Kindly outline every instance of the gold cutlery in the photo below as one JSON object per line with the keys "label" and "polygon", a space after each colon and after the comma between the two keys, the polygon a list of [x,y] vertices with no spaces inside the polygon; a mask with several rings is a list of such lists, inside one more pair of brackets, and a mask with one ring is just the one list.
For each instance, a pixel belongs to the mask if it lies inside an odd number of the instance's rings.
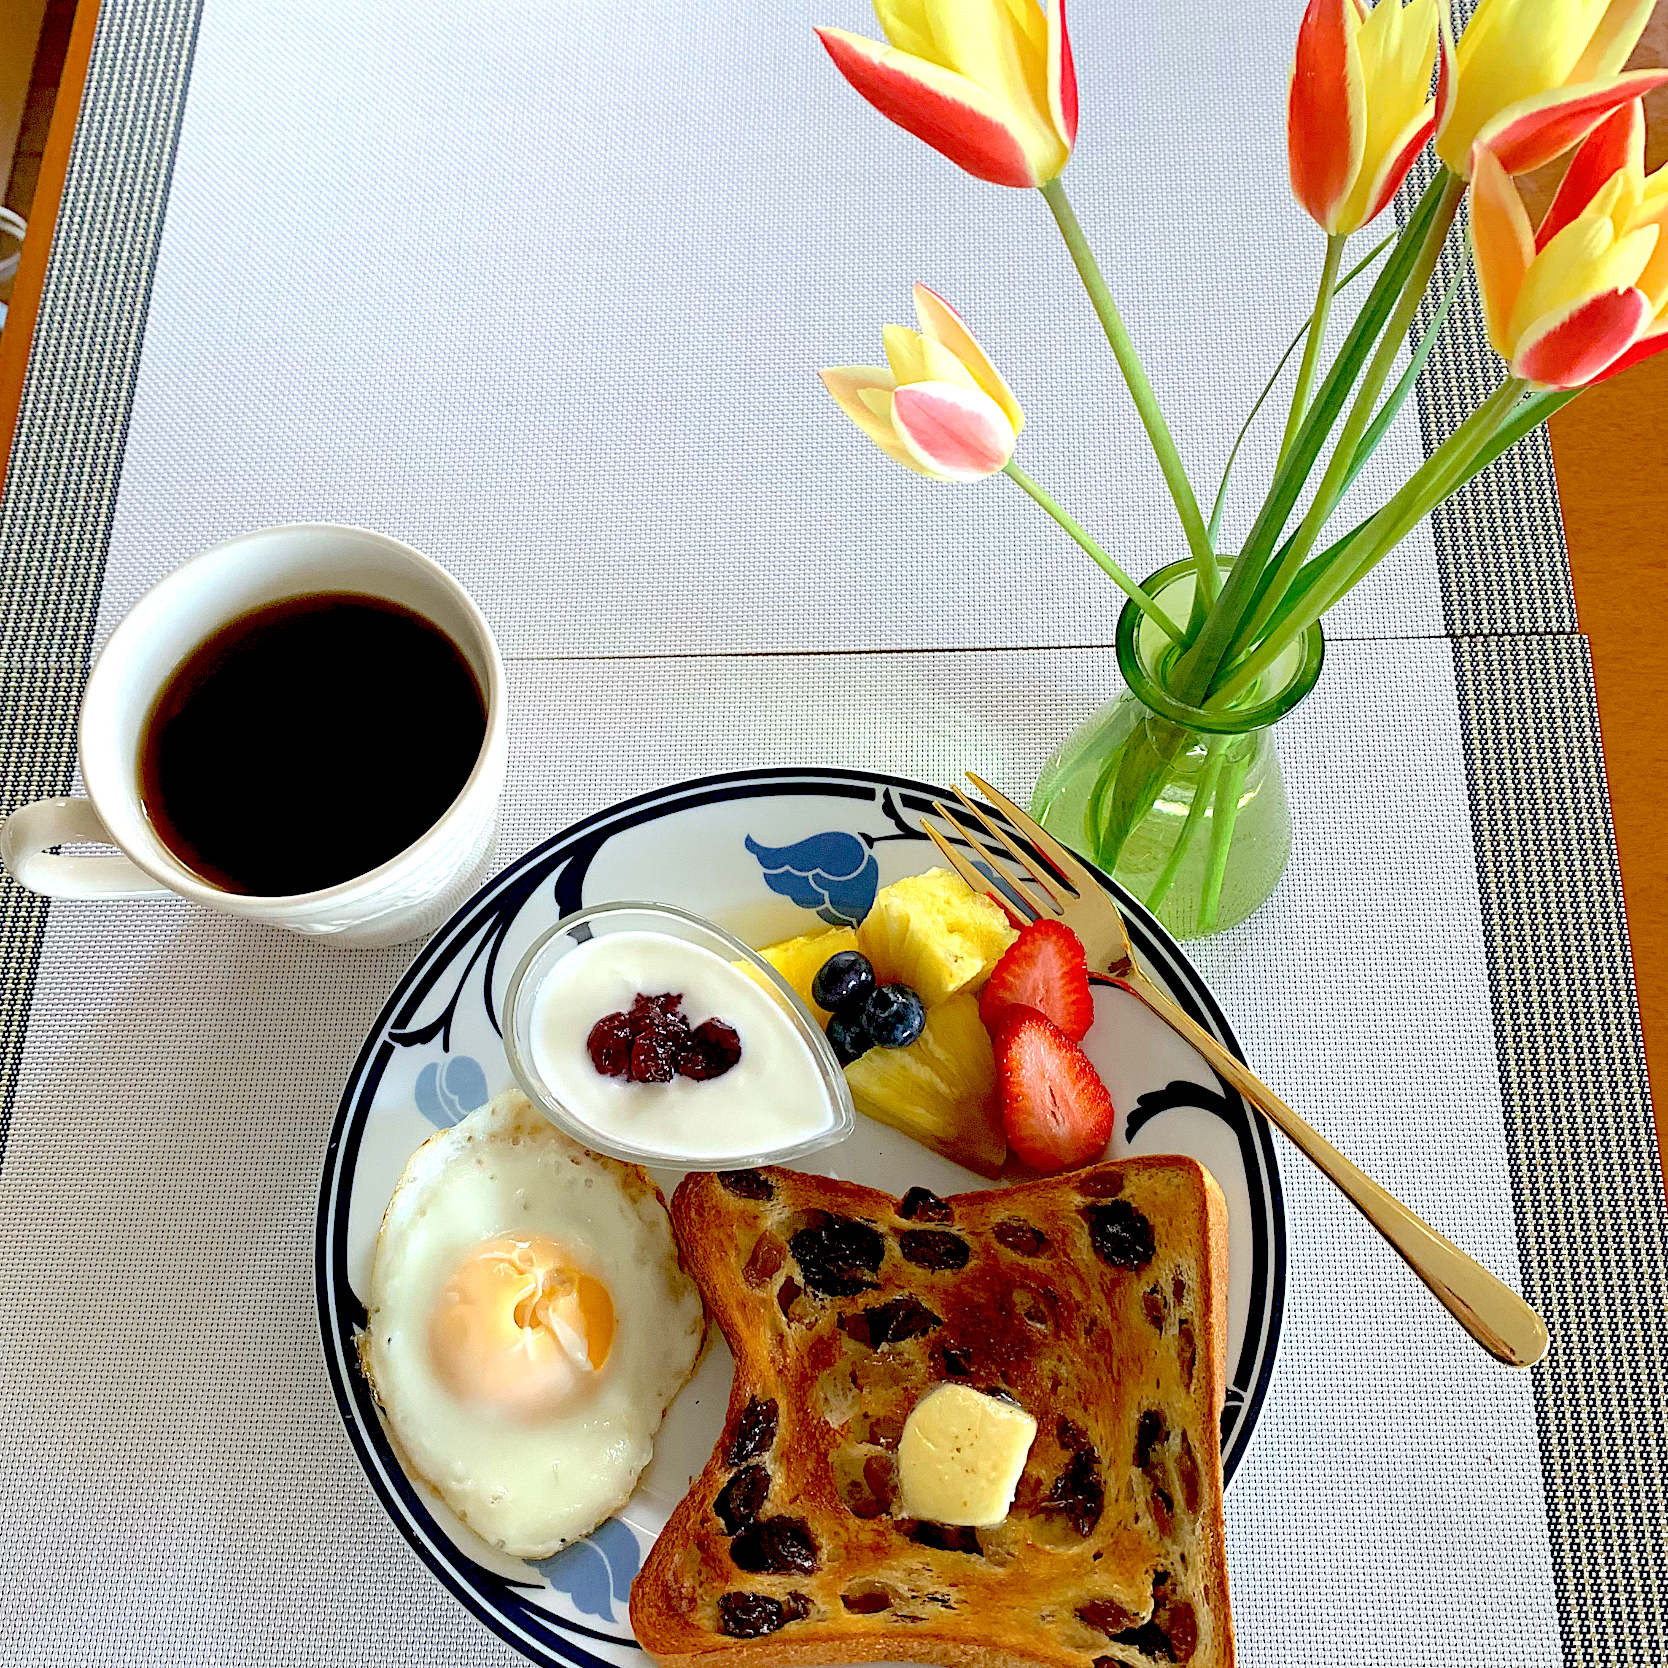
{"label": "gold cutlery", "polygon": [[1003,886],[996,885],[930,825],[923,825],[945,858],[971,887],[1034,919],[1048,917],[1063,921],[1084,944],[1089,969],[1129,993],[1197,1050],[1215,1072],[1257,1108],[1332,1181],[1478,1343],[1507,1364],[1526,1367],[1541,1359],[1550,1343],[1545,1323],[1521,1296],[1416,1215],[1333,1146],[1171,1000],[1139,969],[1119,910],[1093,874],[1034,819],[970,771],[970,781],[1039,854],[1027,853],[998,822],[957,788],[953,789],[962,806],[1023,870],[1024,881],[999,864],[996,853],[973,835],[941,801],[933,804],[938,815],[1001,873]]}

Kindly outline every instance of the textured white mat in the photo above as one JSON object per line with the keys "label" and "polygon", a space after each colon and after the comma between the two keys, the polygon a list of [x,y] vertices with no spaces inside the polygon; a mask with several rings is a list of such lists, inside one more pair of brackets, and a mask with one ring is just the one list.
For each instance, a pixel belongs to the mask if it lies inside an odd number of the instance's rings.
{"label": "textured white mat", "polygon": [[[1011,482],[938,487],[888,464],[835,409],[815,380],[818,365],[878,360],[882,323],[908,320],[910,281],[929,281],[964,310],[1028,406],[1020,457],[1140,577],[1182,553],[1174,515],[1114,365],[1040,196],[979,184],[886,123],[840,81],[810,31],[817,22],[872,29],[863,1],[521,0],[462,7],[450,0],[206,0],[148,320],[103,600],[105,625],[186,554],[254,525],[311,519],[364,523],[406,538],[453,568],[516,653],[1107,644],[1122,598]],[[1286,189],[1282,111],[1298,8],[1287,0],[1079,6],[1073,24],[1085,109],[1068,183],[1207,502],[1239,421],[1311,301],[1322,241]],[[1430,533],[1423,528],[1334,619],[1334,635],[1425,634],[1443,629]],[[1421,458],[1411,408],[1356,492],[1371,506]],[[1284,414],[1272,411],[1241,458],[1248,488],[1265,479]]]}
{"label": "textured white mat", "polygon": [[[324,1134],[357,1045],[408,952],[336,953],[166,904],[58,905],[51,914],[0,1195],[0,1402],[10,1414],[0,1471],[7,1526],[0,1540],[0,1660],[61,1664],[507,1663],[510,1655],[429,1578],[380,1514],[348,1451],[321,1371],[312,1298],[312,1229]],[[1488,1362],[1300,1159],[1282,1154],[1291,1226],[1290,1298],[1276,1381],[1229,1505],[1236,1616],[1246,1668],[1326,1664],[1418,1668],[1443,1660],[1509,1668],[1559,1662],[1530,1383]],[[1317,692],[1282,733],[1299,830],[1292,868],[1270,907],[1199,955],[1254,1063],[1343,1146],[1507,1278],[1516,1273],[1512,1223],[1449,647],[1431,643],[1341,645]],[[753,765],[837,762],[945,781],[972,759],[1021,792],[1057,734],[1097,705],[1113,672],[1104,652],[522,662],[512,667],[512,777],[501,848],[505,857],[609,801],[694,773]]]}

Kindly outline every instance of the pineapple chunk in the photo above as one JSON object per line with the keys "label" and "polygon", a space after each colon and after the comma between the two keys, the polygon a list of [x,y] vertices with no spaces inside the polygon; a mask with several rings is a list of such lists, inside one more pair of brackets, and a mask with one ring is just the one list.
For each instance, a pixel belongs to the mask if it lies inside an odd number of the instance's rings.
{"label": "pineapple chunk", "polygon": [[762,949],[758,953],[776,969],[795,991],[819,1023],[825,1026],[830,1014],[814,1002],[811,992],[812,981],[825,962],[834,954],[858,949],[858,935],[849,927],[833,927],[799,936]]}
{"label": "pineapple chunk", "polygon": [[900,1049],[874,1048],[844,1069],[857,1110],[908,1135],[932,1149],[988,1178],[1000,1175],[1006,1153],[991,1041],[980,1020],[975,996],[963,992],[928,1009],[924,1031],[914,1044]]}
{"label": "pineapple chunk", "polygon": [[974,892],[948,869],[936,868],[921,875],[905,878],[882,889],[857,934],[858,945],[875,966],[878,982],[900,982],[915,990],[930,1009],[961,991],[976,992],[988,978],[999,957],[1017,937],[1002,910],[989,898]]}

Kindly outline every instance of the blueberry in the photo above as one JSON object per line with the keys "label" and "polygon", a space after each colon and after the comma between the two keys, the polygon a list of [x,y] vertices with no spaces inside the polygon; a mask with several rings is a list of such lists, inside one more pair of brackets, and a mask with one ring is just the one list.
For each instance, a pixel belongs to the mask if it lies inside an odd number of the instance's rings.
{"label": "blueberry", "polygon": [[868,999],[863,1010],[865,1028],[876,1046],[902,1048],[911,1044],[923,1033],[926,1017],[924,1006],[919,996],[905,985],[894,984],[878,987]]}
{"label": "blueberry", "polygon": [[842,1066],[850,1064],[866,1053],[874,1044],[865,1026],[863,1004],[859,1003],[836,1012],[830,1019],[826,1031],[829,1043]]}
{"label": "blueberry", "polygon": [[831,1012],[851,1004],[860,1005],[875,990],[875,977],[873,967],[863,955],[855,951],[838,952],[828,959],[814,976],[811,989],[814,1002],[820,1007]]}

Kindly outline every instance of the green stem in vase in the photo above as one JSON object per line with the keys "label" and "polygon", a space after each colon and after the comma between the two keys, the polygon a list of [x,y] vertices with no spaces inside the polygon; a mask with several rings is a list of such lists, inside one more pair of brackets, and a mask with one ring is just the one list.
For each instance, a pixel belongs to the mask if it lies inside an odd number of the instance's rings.
{"label": "green stem in vase", "polygon": [[1086,827],[1094,844],[1096,860],[1109,870],[1115,867],[1131,834],[1153,808],[1174,771],[1176,760],[1186,753],[1192,732],[1157,714],[1148,713],[1119,749],[1108,758],[1098,776],[1086,810]]}
{"label": "green stem in vase", "polygon": [[1003,471],[1056,520],[1142,611],[1176,643],[1181,643],[1182,630],[1152,596],[1121,567],[1044,488],[1011,460]]}
{"label": "green stem in vase", "polygon": [[1104,330],[1147,433],[1176,508],[1198,573],[1198,584],[1208,602],[1215,598],[1219,589],[1217,567],[1205,524],[1179,453],[1138,354],[1080,224],[1057,176],[1039,188],[1054,216],[1087,293]]}
{"label": "green stem in vase", "polygon": [[1214,795],[1211,840],[1201,894],[1199,926],[1201,932],[1208,933],[1214,930],[1220,902],[1227,861],[1240,808],[1240,798],[1248,768],[1249,756],[1246,750],[1235,748],[1227,754]]}
{"label": "green stem in vase", "polygon": [[1223,738],[1213,735],[1206,738],[1207,760],[1197,784],[1186,818],[1162,870],[1145,900],[1149,908],[1156,912],[1163,904],[1196,838],[1205,813],[1212,800],[1223,763]]}
{"label": "green stem in vase", "polygon": [[1283,460],[1289,451],[1307,407],[1319,353],[1324,337],[1346,239],[1344,235],[1333,234],[1328,237],[1322,272],[1307,334],[1307,338],[1277,459]]}

